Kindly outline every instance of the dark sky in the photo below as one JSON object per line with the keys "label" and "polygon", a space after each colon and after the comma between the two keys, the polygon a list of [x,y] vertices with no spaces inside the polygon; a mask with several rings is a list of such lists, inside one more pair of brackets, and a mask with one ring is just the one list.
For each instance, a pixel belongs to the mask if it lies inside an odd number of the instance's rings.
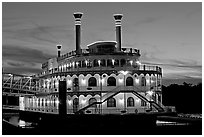
{"label": "dark sky", "polygon": [[152,3],[148,2],[118,3],[105,3],[89,3],[91,2],[84,3],[80,2],[74,3],[69,2],[59,3],[43,3],[39,2],[35,3],[22,3],[18,2],[14,3],[11,2],[7,3],[3,2],[2,7],[2,64],[5,71],[14,73],[29,74],[40,72],[41,64],[48,59],[57,56],[56,44],[62,44],[62,53],[65,53],[71,50],[75,50],[75,37],[73,13],[79,11],[84,13],[82,20],[82,47],[85,48],[89,44],[95,41],[109,40],[114,42],[115,38],[115,28],[114,20],[112,15],[116,13],[123,13],[122,28],[122,47],[129,47],[141,49],[141,64],[158,65],[163,68],[163,78],[167,79],[187,80],[202,79],[202,2],[177,3],[170,3],[166,2],[160,3],[156,2]]}

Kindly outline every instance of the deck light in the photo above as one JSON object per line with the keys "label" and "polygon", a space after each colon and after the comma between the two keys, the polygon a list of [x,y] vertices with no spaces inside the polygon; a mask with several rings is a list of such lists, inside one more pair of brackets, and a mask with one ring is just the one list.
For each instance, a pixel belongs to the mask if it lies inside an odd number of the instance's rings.
{"label": "deck light", "polygon": [[121,71],[118,72],[122,74],[124,75],[126,75],[130,72],[129,71],[125,71],[121,70]]}
{"label": "deck light", "polygon": [[72,66],[74,67],[75,66],[75,62],[72,62]]}
{"label": "deck light", "polygon": [[81,100],[81,104],[85,104],[86,102],[86,100]]}
{"label": "deck light", "polygon": [[85,61],[86,67],[88,65],[88,61],[86,59]]}
{"label": "deck light", "polygon": [[68,85],[71,85],[72,81],[70,79],[67,81]]}
{"label": "deck light", "polygon": [[100,67],[101,61],[102,60],[98,60],[98,63]]}
{"label": "deck light", "polygon": [[72,103],[72,102],[73,101],[69,100],[67,101],[70,106]]}
{"label": "deck light", "polygon": [[113,58],[112,61],[113,66],[115,61]]}
{"label": "deck light", "polygon": [[82,79],[81,82],[84,86],[86,83],[86,79]]}
{"label": "deck light", "polygon": [[79,64],[79,62],[76,62],[77,67]]}
{"label": "deck light", "polygon": [[138,61],[135,62],[139,65],[140,65],[142,64]]}
{"label": "deck light", "polygon": [[124,104],[124,99],[119,99],[119,103],[122,104]]}
{"label": "deck light", "polygon": [[147,84],[151,83],[150,82],[150,80],[148,79],[146,79]]}
{"label": "deck light", "polygon": [[130,63],[132,67],[133,62],[132,59],[130,62]]}
{"label": "deck light", "polygon": [[123,79],[121,78],[119,78],[119,83],[123,83]]}
{"label": "deck light", "polygon": [[151,97],[153,94],[153,92],[151,91],[147,91],[147,92]]}
{"label": "deck light", "polygon": [[137,78],[136,77],[135,82],[138,84],[139,83],[139,79]]}

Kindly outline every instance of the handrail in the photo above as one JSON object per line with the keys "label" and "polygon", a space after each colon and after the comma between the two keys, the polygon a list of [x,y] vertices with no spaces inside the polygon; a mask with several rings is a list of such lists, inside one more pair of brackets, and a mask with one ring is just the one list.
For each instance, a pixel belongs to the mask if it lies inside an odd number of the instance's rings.
{"label": "handrail", "polygon": [[[103,103],[110,98],[116,95],[121,91],[119,89],[118,92],[117,90],[117,89],[121,87],[115,87],[117,88],[115,88],[104,95],[102,97],[100,102],[94,102],[82,108],[76,112],[74,113],[76,114],[80,114],[81,113],[88,108],[96,104],[102,104]],[[111,95],[109,96],[106,98],[105,98],[107,95]],[[105,99],[103,100],[104,97]],[[117,91],[115,92],[113,91]]]}

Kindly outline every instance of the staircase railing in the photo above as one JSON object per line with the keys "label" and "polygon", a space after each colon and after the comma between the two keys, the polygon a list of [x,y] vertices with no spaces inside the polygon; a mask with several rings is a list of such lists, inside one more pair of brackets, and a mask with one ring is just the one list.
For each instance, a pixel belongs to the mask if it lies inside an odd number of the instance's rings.
{"label": "staircase railing", "polygon": [[120,88],[122,87],[117,87],[112,90],[108,92],[104,95],[102,96],[99,102],[94,102],[82,108],[75,112],[75,114],[79,114],[83,113],[86,109],[96,104],[101,104],[108,100],[110,98],[118,94],[119,92],[120,94]]}

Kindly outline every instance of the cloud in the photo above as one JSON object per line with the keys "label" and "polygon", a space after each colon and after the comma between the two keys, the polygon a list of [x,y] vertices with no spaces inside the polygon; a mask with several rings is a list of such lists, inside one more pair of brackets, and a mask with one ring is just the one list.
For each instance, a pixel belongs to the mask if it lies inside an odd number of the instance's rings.
{"label": "cloud", "polygon": [[62,36],[66,36],[66,40],[68,38],[73,39],[74,35],[71,25],[41,25],[33,21],[25,19],[26,20],[19,20],[14,18],[13,20],[11,19],[9,19],[3,20],[2,31],[3,29],[2,33],[4,38],[14,39],[22,41],[30,42],[35,43],[40,43],[45,42],[50,44],[55,44],[55,45],[61,41]]}
{"label": "cloud", "polygon": [[8,65],[15,67],[23,67],[25,65],[22,63],[11,62],[7,62]]}
{"label": "cloud", "polygon": [[136,22],[135,25],[137,26],[147,24],[153,23],[158,21],[162,19],[163,18],[159,16],[157,17],[147,17],[143,19]]}
{"label": "cloud", "polygon": [[7,59],[11,60],[16,61],[16,64],[12,63],[9,63],[15,66],[16,65],[21,65],[17,62],[23,62],[30,63],[32,66],[32,63],[42,63],[50,58],[52,58],[55,56],[48,54],[47,54],[40,50],[28,48],[29,47],[24,47],[17,45],[3,45],[2,50],[2,54],[3,60],[9,60]]}
{"label": "cloud", "polygon": [[27,67],[21,68],[15,67],[17,68],[10,67],[6,67],[8,68],[4,68],[4,72],[6,73],[10,73],[19,74],[26,75],[37,74],[41,72],[41,71],[40,67],[39,69],[37,68]]}

